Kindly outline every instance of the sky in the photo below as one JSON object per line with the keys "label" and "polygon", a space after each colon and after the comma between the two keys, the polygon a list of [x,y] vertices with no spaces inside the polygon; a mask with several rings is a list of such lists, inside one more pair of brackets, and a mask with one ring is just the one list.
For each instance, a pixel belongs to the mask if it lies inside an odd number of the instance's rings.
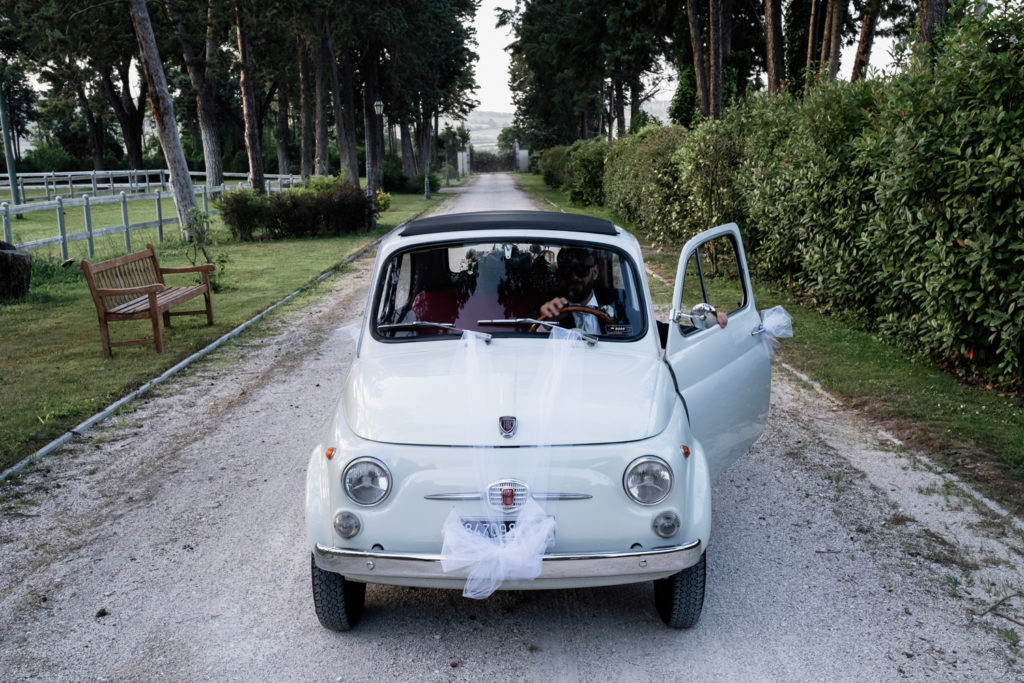
{"label": "sky", "polygon": [[479,110],[484,111],[514,113],[514,108],[508,82],[509,54],[503,49],[513,40],[510,28],[496,29],[496,9],[500,7],[508,9],[514,7],[514,0],[482,0],[477,12],[474,24],[477,36],[479,60],[476,66],[477,81],[479,86],[476,95],[480,103]]}
{"label": "sky", "polygon": [[[496,9],[500,7],[508,9],[514,7],[514,0],[482,0],[474,21],[478,46],[479,61],[476,66],[478,88],[476,96],[480,103],[478,111],[514,113],[514,107],[508,84],[509,55],[504,49],[513,39],[510,28],[496,29]],[[891,39],[876,38],[870,62],[871,68],[881,68],[890,64]],[[855,44],[843,49],[840,70],[840,78],[849,79],[856,48]],[[657,100],[670,100],[674,91],[674,84],[664,83]]]}

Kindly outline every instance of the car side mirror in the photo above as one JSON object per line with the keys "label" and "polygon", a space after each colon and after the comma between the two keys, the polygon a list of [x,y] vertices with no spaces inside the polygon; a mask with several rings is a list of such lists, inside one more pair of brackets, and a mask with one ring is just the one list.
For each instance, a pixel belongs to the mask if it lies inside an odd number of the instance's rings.
{"label": "car side mirror", "polygon": [[704,302],[694,305],[689,314],[678,312],[673,316],[673,322],[682,325],[688,321],[689,325],[699,330],[717,326],[717,311],[711,304]]}
{"label": "car side mirror", "polygon": [[689,317],[692,325],[698,329],[705,329],[717,326],[717,310],[709,303],[702,302],[695,305],[691,310]]}

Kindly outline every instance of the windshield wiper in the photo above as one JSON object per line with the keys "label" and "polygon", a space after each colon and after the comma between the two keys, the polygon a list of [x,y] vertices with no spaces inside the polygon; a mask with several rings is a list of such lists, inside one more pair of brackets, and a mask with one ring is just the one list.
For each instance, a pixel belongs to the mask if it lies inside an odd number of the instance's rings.
{"label": "windshield wiper", "polygon": [[[444,323],[420,320],[401,323],[383,324],[378,324],[376,329],[384,331],[392,331],[414,329],[427,327],[434,328],[440,328],[454,332],[463,333],[469,331],[458,327],[451,323]],[[483,337],[484,342],[489,344],[493,335],[485,333],[470,331]]]}
{"label": "windshield wiper", "polygon": [[[546,320],[540,320],[532,318],[516,318],[512,319],[504,319],[482,320],[477,321],[477,325],[539,325],[549,329],[562,328],[557,322]],[[577,328],[573,330],[589,345],[592,346],[596,344],[598,339],[592,335],[583,332]]]}

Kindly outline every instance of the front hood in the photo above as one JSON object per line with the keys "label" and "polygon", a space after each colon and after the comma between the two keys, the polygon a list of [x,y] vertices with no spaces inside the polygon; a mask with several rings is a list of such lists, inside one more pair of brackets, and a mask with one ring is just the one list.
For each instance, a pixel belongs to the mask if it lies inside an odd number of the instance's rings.
{"label": "front hood", "polygon": [[[359,358],[353,364],[343,395],[346,419],[354,434],[372,441],[407,444],[477,446],[515,446],[589,444],[634,441],[662,432],[673,409],[674,388],[665,365],[653,354],[623,353],[619,345],[588,347],[581,345],[561,355],[552,355],[550,345],[528,342],[511,349],[500,339],[469,354],[459,343],[435,342],[409,344],[409,351],[387,352],[375,358]],[[516,417],[516,432],[510,437],[501,436],[499,417]]]}

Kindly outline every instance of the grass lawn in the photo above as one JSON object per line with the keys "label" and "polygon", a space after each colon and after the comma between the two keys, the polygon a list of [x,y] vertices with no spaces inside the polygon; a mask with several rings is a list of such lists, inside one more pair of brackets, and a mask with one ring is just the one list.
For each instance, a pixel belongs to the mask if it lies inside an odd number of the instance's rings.
{"label": "grass lawn", "polygon": [[[937,463],[963,479],[972,482],[1013,509],[1020,509],[1024,497],[1024,404],[1021,399],[966,385],[938,368],[925,357],[910,356],[879,335],[823,315],[788,292],[767,283],[754,282],[754,296],[760,310],[781,304],[793,316],[794,338],[782,340],[779,359],[806,374],[847,404],[863,411],[907,443],[928,453]],[[603,207],[573,207],[563,193],[547,187],[539,175],[520,174],[515,177],[522,188],[542,198],[550,208],[606,218],[635,232],[642,241],[642,234]],[[653,250],[646,258],[648,266],[669,283],[674,279],[679,255],[676,249]],[[651,279],[652,295],[658,303],[670,303],[672,292],[666,285]]]}
{"label": "grass lawn", "polygon": [[[379,218],[377,231],[335,238],[290,239],[276,242],[242,243],[233,241],[215,219],[211,254],[220,261],[219,290],[213,294],[215,326],[206,326],[204,316],[177,317],[164,335],[165,353],[157,356],[152,345],[116,347],[112,361],[103,358],[95,308],[79,266],[61,269],[56,255],[35,252],[32,291],[22,300],[0,306],[0,465],[2,471],[69,429],[327,271],[336,269],[348,256],[411,217],[442,202],[447,196],[438,193],[428,202],[418,195],[394,195],[391,209]],[[184,245],[178,241],[172,225],[157,253],[163,266],[189,266]],[[148,321],[111,323],[112,340],[147,337]],[[123,239],[113,235],[105,248],[120,247],[102,255],[97,242],[97,259],[125,253]],[[144,248],[147,241],[155,243],[155,229],[133,233],[133,249]],[[186,284],[191,275],[170,275],[169,284]]]}

